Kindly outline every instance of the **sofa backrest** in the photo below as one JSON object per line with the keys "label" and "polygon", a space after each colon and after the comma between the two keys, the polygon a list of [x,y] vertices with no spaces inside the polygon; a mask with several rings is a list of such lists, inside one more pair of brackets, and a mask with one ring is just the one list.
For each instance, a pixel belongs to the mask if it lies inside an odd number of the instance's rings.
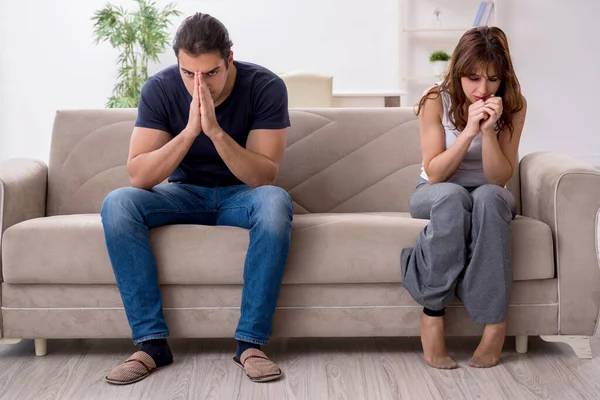
{"label": "sofa backrest", "polygon": [[[418,120],[411,107],[401,108],[327,109],[290,109],[291,127],[288,131],[287,147],[281,166],[277,184],[288,191],[293,199],[296,213],[408,211],[408,200],[418,180],[421,164]],[[130,138],[137,113],[136,109],[103,109],[58,111],[54,123],[49,166],[47,215],[98,213],[105,196],[112,190],[129,185],[126,163]],[[518,183],[513,180],[511,189],[518,189]]]}

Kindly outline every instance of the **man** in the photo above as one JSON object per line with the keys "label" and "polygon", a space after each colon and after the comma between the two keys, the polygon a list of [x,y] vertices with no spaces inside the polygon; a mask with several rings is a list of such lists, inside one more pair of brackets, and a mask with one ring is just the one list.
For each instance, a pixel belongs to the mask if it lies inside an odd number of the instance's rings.
{"label": "man", "polygon": [[[184,21],[177,31],[173,47],[179,63],[159,72],[144,83],[138,108],[138,116],[131,139],[127,167],[132,186],[113,191],[104,200],[101,213],[107,247],[135,344],[141,343],[141,348],[126,361],[109,372],[106,381],[116,384],[127,384],[141,380],[156,369],[171,364],[174,359],[166,340],[169,334],[163,315],[155,258],[150,245],[148,229],[170,224],[191,224],[235,226],[250,229],[250,242],[245,262],[241,315],[235,335],[238,345],[234,360],[254,382],[278,379],[283,373],[261,350],[271,334],[272,320],[289,251],[292,214],[292,202],[287,192],[274,185],[286,141],[286,128],[290,126],[285,83],[273,73],[258,65],[234,61],[228,32],[221,22],[209,15],[197,13]],[[161,184],[168,176],[170,184]]]}

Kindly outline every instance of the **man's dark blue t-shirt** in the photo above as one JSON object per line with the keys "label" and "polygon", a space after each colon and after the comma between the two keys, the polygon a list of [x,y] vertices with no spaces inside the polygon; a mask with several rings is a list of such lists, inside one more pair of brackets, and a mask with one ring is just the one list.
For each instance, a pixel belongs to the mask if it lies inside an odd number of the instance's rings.
{"label": "man's dark blue t-shirt", "polygon": [[[215,110],[216,117],[220,127],[245,149],[249,131],[257,129],[283,129],[290,126],[286,85],[281,78],[263,67],[249,63],[234,61],[237,71],[235,82],[231,93]],[[135,126],[160,130],[168,133],[173,137],[183,131],[187,125],[192,97],[187,90],[180,75],[178,64],[166,68],[149,78],[142,89]],[[242,184],[230,171],[217,152],[213,142],[201,132],[176,170],[171,175],[168,181],[194,184],[207,187],[228,186]]]}

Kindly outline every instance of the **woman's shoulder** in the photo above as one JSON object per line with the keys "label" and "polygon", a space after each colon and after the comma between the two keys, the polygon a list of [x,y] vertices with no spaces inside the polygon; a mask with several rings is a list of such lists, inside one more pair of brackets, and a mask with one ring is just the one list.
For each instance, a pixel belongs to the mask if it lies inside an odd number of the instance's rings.
{"label": "woman's shoulder", "polygon": [[438,84],[434,84],[428,88],[423,92],[422,97],[426,103],[432,103],[436,104],[440,106],[442,105],[442,92],[439,85]]}
{"label": "woman's shoulder", "polygon": [[527,113],[527,101],[524,95],[520,93],[521,99],[521,101],[518,108],[512,117],[512,122],[515,124],[523,124]]}
{"label": "woman's shoulder", "polygon": [[444,109],[439,85],[433,85],[424,91],[420,103],[420,109],[424,112],[419,114],[422,120],[437,121],[441,123],[443,116],[443,111]]}
{"label": "woman's shoulder", "polygon": [[524,95],[521,92],[521,97],[523,106],[523,110],[526,110],[527,106],[527,101]]}
{"label": "woman's shoulder", "polygon": [[437,97],[440,93],[440,85],[437,83],[434,84],[426,89],[423,93],[423,96],[429,95],[433,95]]}
{"label": "woman's shoulder", "polygon": [[510,106],[513,111],[513,117],[516,118],[520,116],[522,117],[526,114],[527,110],[527,101],[525,97],[522,93],[518,93],[517,98],[519,100],[514,100],[509,103],[509,108]]}

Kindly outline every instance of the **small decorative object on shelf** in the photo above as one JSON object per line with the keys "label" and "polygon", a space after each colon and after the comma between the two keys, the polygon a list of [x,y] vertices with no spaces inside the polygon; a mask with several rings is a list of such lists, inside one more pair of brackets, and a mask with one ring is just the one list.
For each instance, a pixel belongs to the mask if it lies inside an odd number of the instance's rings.
{"label": "small decorative object on shelf", "polygon": [[447,66],[450,59],[450,55],[446,52],[442,50],[437,50],[432,53],[430,57],[430,61],[432,64],[433,74],[437,76],[441,75],[446,72]]}
{"label": "small decorative object on shelf", "polygon": [[441,28],[442,26],[441,11],[439,7],[436,7],[433,14],[434,14],[435,18],[435,23],[434,27],[437,28]]}
{"label": "small decorative object on shelf", "polygon": [[[448,72],[448,66],[454,46],[458,43],[460,36],[473,27],[482,26],[498,26],[498,11],[502,9],[503,0],[427,0],[402,0],[400,4],[400,19],[399,23],[401,35],[398,48],[400,54],[399,73],[400,88],[407,92],[402,102],[415,103],[419,101],[424,89],[434,81],[440,81]],[[444,48],[447,54],[438,54],[433,52]],[[428,56],[431,62],[428,64]]]}
{"label": "small decorative object on shelf", "polygon": [[490,21],[491,14],[494,7],[494,2],[489,0],[481,2],[475,17],[473,24],[474,27],[481,26],[487,26]]}

